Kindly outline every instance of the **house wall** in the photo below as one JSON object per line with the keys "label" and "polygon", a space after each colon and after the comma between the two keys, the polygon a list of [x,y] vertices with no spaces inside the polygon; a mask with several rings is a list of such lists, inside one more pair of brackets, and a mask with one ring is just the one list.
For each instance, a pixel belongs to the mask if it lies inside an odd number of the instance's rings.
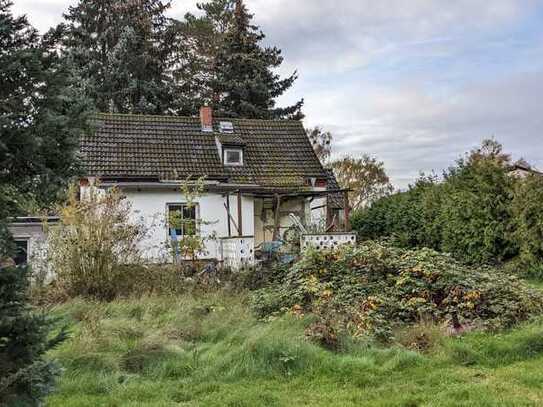
{"label": "house wall", "polygon": [[9,230],[15,240],[26,240],[28,243],[28,253],[27,251],[28,262],[32,268],[32,273],[34,278],[46,282],[52,279],[53,275],[48,265],[46,257],[46,253],[48,245],[48,240],[47,235],[41,223],[13,223],[8,225]]}
{"label": "house wall", "polygon": [[[131,204],[134,221],[143,223],[148,231],[147,235],[143,242],[141,247],[146,258],[151,261],[162,262],[169,262],[172,258],[168,243],[167,212],[167,204],[186,203],[186,199],[178,190],[143,190],[139,191],[128,190],[122,192]],[[226,198],[219,194],[211,193],[205,193],[196,199],[199,220],[203,222],[200,232],[205,239],[206,255],[200,257],[211,259],[220,257],[219,248],[219,238],[228,236],[227,212],[224,206]],[[242,196],[243,236],[254,236],[254,200],[252,196]],[[236,223],[237,225],[237,196],[231,195],[230,200],[230,209],[233,221],[231,219],[231,231],[233,236],[237,235]]]}

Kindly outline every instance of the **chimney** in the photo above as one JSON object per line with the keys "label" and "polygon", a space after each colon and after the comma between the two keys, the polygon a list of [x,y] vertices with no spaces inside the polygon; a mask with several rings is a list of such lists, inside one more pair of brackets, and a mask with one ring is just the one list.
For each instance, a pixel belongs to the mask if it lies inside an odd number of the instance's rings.
{"label": "chimney", "polygon": [[212,115],[212,108],[208,106],[202,106],[200,109],[200,116],[202,131],[205,132],[213,132]]}

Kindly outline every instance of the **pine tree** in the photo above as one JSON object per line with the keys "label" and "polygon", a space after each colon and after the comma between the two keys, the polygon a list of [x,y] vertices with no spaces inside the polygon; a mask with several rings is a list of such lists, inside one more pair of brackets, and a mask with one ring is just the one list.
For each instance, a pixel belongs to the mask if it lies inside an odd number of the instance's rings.
{"label": "pine tree", "polygon": [[174,34],[172,21],[165,16],[165,11],[170,7],[170,3],[159,0],[137,0],[120,2],[116,0],[81,0],[77,5],[69,8],[64,17],[68,24],[58,27],[64,34],[62,45],[66,53],[72,57],[87,85],[87,93],[94,100],[98,110],[106,112],[137,113],[168,113],[171,101],[172,80],[169,68],[172,63],[172,51],[174,47]]}
{"label": "pine tree", "polygon": [[[251,23],[253,17],[241,1],[214,0],[205,9],[206,17],[200,21],[202,25],[202,33],[212,31],[218,34],[212,48],[208,52],[209,58],[203,61],[211,68],[208,76],[211,95],[205,95],[221,116],[233,117],[269,119],[290,118],[299,119],[303,117],[301,111],[303,100],[290,107],[277,108],[275,100],[291,87],[297,78],[297,72],[282,80],[274,71],[283,61],[280,50],[276,47],[264,48],[260,45],[265,36],[259,28]],[[222,6],[225,13],[220,12]]]}
{"label": "pine tree", "polygon": [[0,405],[35,406],[41,405],[41,399],[53,390],[55,380],[60,372],[59,367],[54,363],[44,358],[45,353],[65,340],[67,335],[63,328],[53,339],[48,339],[52,326],[52,321],[42,314],[35,313],[29,305],[28,290],[28,270],[24,268],[4,268],[0,267],[0,367]]}

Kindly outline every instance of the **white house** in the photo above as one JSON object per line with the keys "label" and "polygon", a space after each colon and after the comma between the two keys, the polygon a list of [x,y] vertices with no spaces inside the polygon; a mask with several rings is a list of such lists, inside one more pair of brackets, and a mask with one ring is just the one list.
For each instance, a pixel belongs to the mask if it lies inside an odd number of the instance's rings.
{"label": "white house", "polygon": [[[337,204],[338,189],[332,175],[323,168],[314,151],[301,122],[281,120],[214,119],[210,107],[202,107],[199,118],[190,117],[100,114],[96,116],[95,130],[81,140],[81,154],[86,175],[80,181],[82,196],[87,188],[97,184],[100,188],[118,187],[131,203],[134,218],[145,223],[150,232],[143,243],[143,252],[150,261],[167,262],[172,260],[170,240],[193,232],[170,228],[168,218],[173,212],[198,221],[201,226],[198,231],[206,240],[206,250],[200,257],[234,263],[253,261],[255,249],[265,242],[280,240],[287,229],[293,226],[293,214],[304,226],[320,222],[330,230],[338,226],[331,215],[342,206]],[[202,177],[205,187],[194,208],[188,208],[186,198],[181,192],[181,186],[188,179],[195,180]]]}

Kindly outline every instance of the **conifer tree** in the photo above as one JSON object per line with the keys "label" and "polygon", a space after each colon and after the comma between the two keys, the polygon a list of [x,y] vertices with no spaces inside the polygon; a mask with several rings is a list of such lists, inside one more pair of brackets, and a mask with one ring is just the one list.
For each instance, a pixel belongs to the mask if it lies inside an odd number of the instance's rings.
{"label": "conifer tree", "polygon": [[28,291],[28,269],[20,267],[3,268],[0,264],[0,367],[0,405],[15,406],[40,406],[42,398],[53,390],[56,377],[60,372],[59,367],[53,362],[49,361],[44,358],[45,353],[66,339],[67,333],[63,329],[53,339],[48,339],[49,333],[52,327],[52,321],[42,314],[35,313],[29,304]]}
{"label": "conifer tree", "polygon": [[299,119],[303,117],[301,111],[303,100],[292,106],[277,109],[275,99],[280,96],[292,86],[297,77],[297,72],[286,78],[281,79],[274,69],[279,67],[283,61],[280,50],[275,47],[262,47],[260,43],[266,37],[259,28],[251,23],[253,17],[248,11],[242,0],[236,0],[233,23],[227,32],[224,41],[219,50],[215,66],[216,78],[212,85],[216,98],[215,107],[221,115],[229,117],[255,118],[264,119],[293,118]]}
{"label": "conifer tree", "polygon": [[297,78],[297,72],[283,80],[274,71],[283,61],[280,50],[275,47],[267,48],[260,45],[265,36],[259,28],[251,23],[253,17],[249,12],[241,0],[214,0],[197,6],[203,14],[198,17],[187,13],[183,22],[179,23],[177,32],[179,49],[176,55],[179,59],[175,75],[180,97],[175,99],[180,103],[179,111],[195,115],[202,103],[209,103],[217,110],[217,114],[226,117],[257,118],[261,119],[302,118],[301,109],[303,101],[285,108],[277,108],[275,100],[290,88]]}
{"label": "conifer tree", "polygon": [[212,82],[215,78],[215,63],[218,52],[223,42],[227,31],[233,22],[235,5],[235,0],[214,0],[204,3],[196,3],[199,11],[198,16],[188,12],[182,21],[177,21],[175,32],[176,38],[175,43],[173,76],[175,96],[172,102],[172,108],[175,113],[181,115],[197,115],[201,106],[210,105],[213,99]]}
{"label": "conifer tree", "polygon": [[137,113],[168,113],[171,101],[172,78],[169,74],[169,68],[172,61],[172,54],[174,35],[172,20],[165,16],[165,12],[170,6],[170,2],[159,0],[138,0],[128,1],[106,0],[80,0],[78,4],[69,8],[65,15],[66,23],[58,28],[64,35],[62,43],[66,53],[72,57],[87,85],[87,93],[95,102],[97,109],[104,112]]}
{"label": "conifer tree", "polygon": [[[24,17],[14,17],[11,12],[11,1],[0,0],[0,107],[0,191],[16,190],[8,195],[19,198],[28,193],[43,206],[55,200],[57,191],[64,186],[69,177],[77,173],[76,151],[81,133],[87,129],[87,122],[90,105],[81,94],[78,78],[74,76],[69,61],[60,57],[54,46],[54,33],[48,34],[42,39]],[[20,203],[7,200],[3,191],[1,213],[12,212]]]}

